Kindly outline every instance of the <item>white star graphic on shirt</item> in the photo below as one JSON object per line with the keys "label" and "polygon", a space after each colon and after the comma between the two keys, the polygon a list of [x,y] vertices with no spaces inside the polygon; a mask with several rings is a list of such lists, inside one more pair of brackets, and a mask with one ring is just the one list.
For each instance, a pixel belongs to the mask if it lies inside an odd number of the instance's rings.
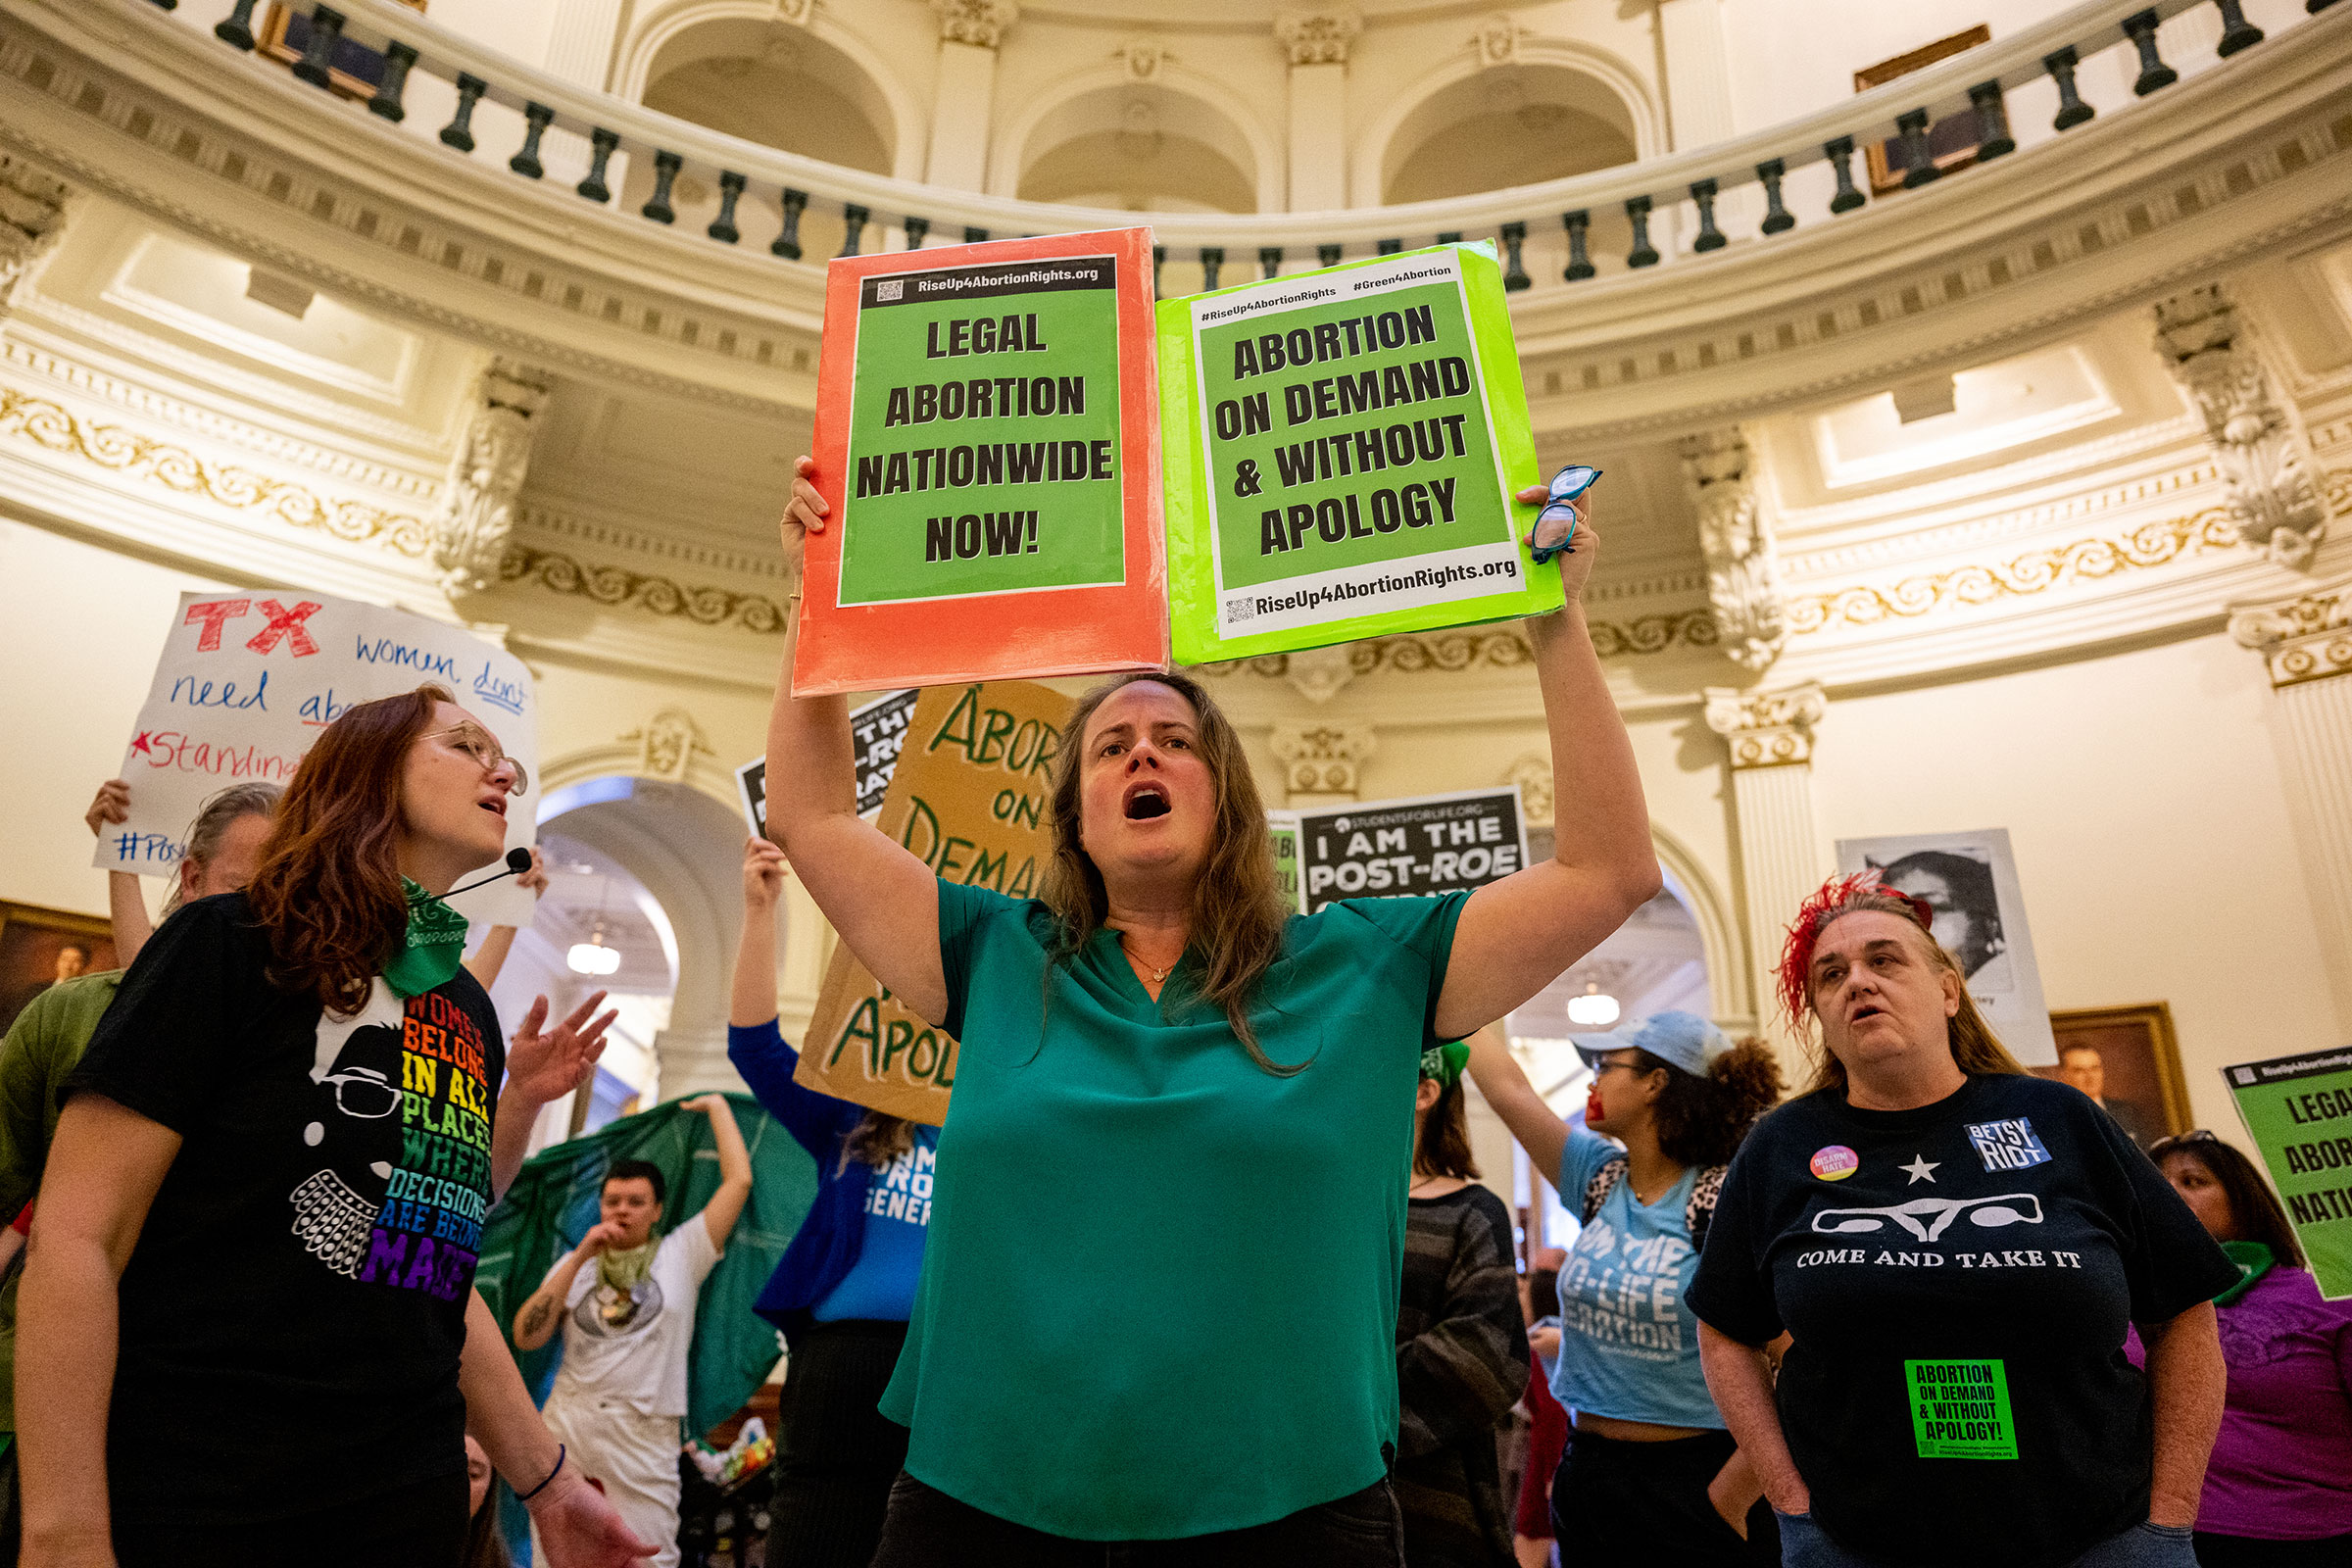
{"label": "white star graphic on shirt", "polygon": [[1907,1185],[1915,1184],[1924,1180],[1933,1184],[1935,1179],[1932,1173],[1942,1162],[1933,1162],[1925,1160],[1924,1155],[1915,1154],[1914,1161],[1909,1164],[1896,1167],[1909,1173],[1910,1181]]}

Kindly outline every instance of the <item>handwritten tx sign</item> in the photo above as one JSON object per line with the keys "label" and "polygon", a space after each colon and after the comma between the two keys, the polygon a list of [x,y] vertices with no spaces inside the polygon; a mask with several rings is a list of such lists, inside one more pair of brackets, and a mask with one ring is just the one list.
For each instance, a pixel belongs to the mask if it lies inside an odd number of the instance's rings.
{"label": "handwritten tx sign", "polygon": [[[381,607],[285,589],[183,594],[121,769],[130,789],[129,819],[101,837],[93,862],[99,868],[161,876],[171,873],[185,850],[185,833],[204,801],[227,785],[253,780],[287,783],[316,736],[350,707],[436,681],[496,734],[505,750],[536,776],[536,697],[531,674],[514,656],[456,627]],[[477,919],[527,925],[534,900],[504,881],[456,901],[463,911]],[[509,815],[509,848],[527,847],[534,838],[533,812],[524,808]]]}
{"label": "handwritten tx sign", "polygon": [[[942,879],[986,887],[1016,898],[1034,897],[1051,851],[1046,816],[1051,772],[1072,701],[1043,686],[1019,681],[926,688],[915,703],[876,826],[925,861]],[[795,1081],[836,1097],[917,1121],[943,1124],[953,1086],[957,1044],[888,993],[843,944],[836,946],[806,1038]]]}

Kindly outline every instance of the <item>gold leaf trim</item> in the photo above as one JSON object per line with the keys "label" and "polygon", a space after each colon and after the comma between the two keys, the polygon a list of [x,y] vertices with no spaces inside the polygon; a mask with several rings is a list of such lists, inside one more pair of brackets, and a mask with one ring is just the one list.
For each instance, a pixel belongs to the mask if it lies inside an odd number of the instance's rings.
{"label": "gold leaf trim", "polygon": [[780,632],[786,619],[782,606],[757,594],[739,594],[711,586],[683,586],[665,577],[638,574],[617,566],[585,564],[564,554],[511,547],[501,564],[502,583],[525,582],[562,594],[583,597],[604,606],[635,608],[660,616],[680,616],[706,626],[734,626],[762,635]]}
{"label": "gold leaf trim", "polygon": [[348,499],[328,499],[303,485],[229,464],[209,462],[187,449],[118,426],[84,421],[54,401],[0,387],[0,434],[19,435],[52,452],[78,458],[105,469],[237,510],[260,510],[289,526],[319,531],[348,542],[379,544],[409,558],[421,558],[429,548],[430,530],[425,520]]}
{"label": "gold leaf trim", "polygon": [[2237,525],[2228,509],[2216,507],[2191,515],[2148,523],[2119,538],[2090,538],[2026,553],[2004,564],[1971,564],[1948,570],[1904,578],[1887,587],[1855,585],[1826,593],[1792,598],[1788,611],[1791,630],[1802,635],[1821,632],[1839,624],[1869,626],[1896,617],[1917,617],[1953,607],[1984,605],[2004,598],[2035,595],[2068,582],[2102,579],[2130,569],[2159,566],[2183,557],[2235,548],[2240,543]]}
{"label": "gold leaf trim", "polygon": [[[1524,634],[1514,628],[1394,635],[1349,644],[1349,662],[1352,674],[1368,674],[1387,668],[1408,673],[1429,670],[1455,672],[1476,667],[1513,667],[1533,662],[1533,651]],[[1719,626],[1711,607],[1642,615],[1628,623],[1589,622],[1596,653],[1604,659],[1663,653],[1675,647],[1713,648],[1720,642]],[[1289,670],[1289,655],[1275,653],[1197,666],[1201,674],[1224,675],[1245,671],[1270,678],[1284,678]]]}

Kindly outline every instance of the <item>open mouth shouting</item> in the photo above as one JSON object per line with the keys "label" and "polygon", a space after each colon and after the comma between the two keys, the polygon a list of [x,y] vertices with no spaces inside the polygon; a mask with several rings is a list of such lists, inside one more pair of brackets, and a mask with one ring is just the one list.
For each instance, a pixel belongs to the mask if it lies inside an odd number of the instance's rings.
{"label": "open mouth shouting", "polygon": [[503,793],[477,802],[478,808],[496,815],[503,821],[507,814],[507,796]]}
{"label": "open mouth shouting", "polygon": [[1151,820],[1166,816],[1172,808],[1172,800],[1165,785],[1150,780],[1140,780],[1129,785],[1122,797],[1122,814],[1129,821]]}

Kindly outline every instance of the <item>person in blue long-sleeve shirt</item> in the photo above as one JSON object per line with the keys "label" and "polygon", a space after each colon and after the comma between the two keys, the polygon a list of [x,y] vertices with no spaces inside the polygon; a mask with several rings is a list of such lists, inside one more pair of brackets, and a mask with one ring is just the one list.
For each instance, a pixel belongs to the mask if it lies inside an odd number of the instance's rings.
{"label": "person in blue long-sleeve shirt", "polygon": [[763,838],[748,842],[743,865],[744,916],[730,1005],[729,1057],[760,1104],[815,1158],[820,1184],[812,1206],[754,1307],[784,1332],[791,1355],[781,1399],[769,1554],[770,1568],[864,1568],[878,1544],[890,1488],[906,1457],[908,1432],[876,1409],[906,1338],[930,1215],[937,1128],[875,1112],[795,1083],[798,1054],[781,1036],[777,1021],[775,909],[787,869],[781,849]]}

